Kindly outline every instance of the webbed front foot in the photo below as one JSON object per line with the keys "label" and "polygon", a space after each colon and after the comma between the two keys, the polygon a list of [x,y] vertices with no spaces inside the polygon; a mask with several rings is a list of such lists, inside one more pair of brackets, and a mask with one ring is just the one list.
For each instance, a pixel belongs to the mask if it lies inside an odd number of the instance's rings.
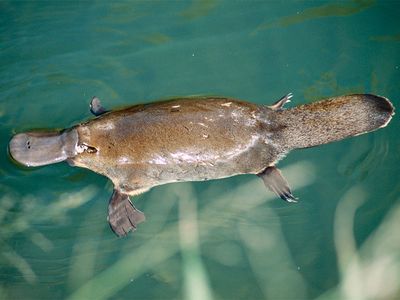
{"label": "webbed front foot", "polygon": [[145,221],[145,217],[143,213],[135,208],[130,200],[128,195],[124,194],[119,191],[115,189],[110,200],[108,208],[108,221],[112,230],[118,236],[124,236],[130,231],[136,230],[138,224]]}
{"label": "webbed front foot", "polygon": [[91,101],[90,104],[90,111],[96,116],[102,115],[103,114],[107,112],[107,110],[103,107],[99,98],[95,96],[94,96]]}

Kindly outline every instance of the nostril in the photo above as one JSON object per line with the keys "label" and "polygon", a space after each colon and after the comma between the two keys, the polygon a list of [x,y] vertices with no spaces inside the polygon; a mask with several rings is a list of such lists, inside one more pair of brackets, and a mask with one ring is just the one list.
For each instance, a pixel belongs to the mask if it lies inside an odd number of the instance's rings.
{"label": "nostril", "polygon": [[30,149],[31,147],[30,141],[28,139],[27,144],[27,148]]}

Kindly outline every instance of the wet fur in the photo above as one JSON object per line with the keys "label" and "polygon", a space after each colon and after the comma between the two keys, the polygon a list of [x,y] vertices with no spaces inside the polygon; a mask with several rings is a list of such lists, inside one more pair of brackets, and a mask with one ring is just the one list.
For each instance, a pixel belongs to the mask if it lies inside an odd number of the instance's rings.
{"label": "wet fur", "polygon": [[270,138],[273,134],[269,116],[272,110],[266,107],[228,98],[204,98],[188,98],[137,106],[105,114],[95,119],[76,127],[81,143],[97,149],[96,153],[84,152],[70,159],[75,165],[88,168],[109,177],[117,188],[126,193],[132,195],[157,185],[179,181],[195,181],[220,178],[247,173],[257,174],[272,162],[279,158],[281,154]]}
{"label": "wet fur", "polygon": [[275,122],[280,125],[281,133],[279,137],[279,142],[283,150],[288,150],[311,147],[324,144],[376,130],[387,125],[393,114],[394,109],[392,105],[386,98],[378,96],[366,94],[357,94],[337,97],[321,101],[299,106],[285,110],[277,111]]}
{"label": "wet fur", "polygon": [[286,201],[296,202],[297,198],[293,196],[289,184],[275,165],[282,158],[293,149],[310,147],[335,141],[372,131],[387,125],[393,115],[394,109],[388,99],[374,95],[362,94],[337,97],[288,109],[282,107],[292,98],[289,94],[270,106],[252,104],[244,101],[221,97],[205,97],[185,98],[134,106],[125,109],[107,112],[96,97],[92,101],[91,109],[98,117],[58,133],[45,133],[29,132],[15,135],[9,145],[11,156],[20,163],[29,166],[38,166],[66,160],[72,165],[83,167],[108,177],[114,183],[114,191],[110,201],[108,220],[113,231],[120,236],[136,229],[137,225],[144,220],[144,215],[133,206],[128,195],[134,196],[144,192],[155,186],[172,182],[209,180],[233,176],[239,174],[257,174],[268,188]]}

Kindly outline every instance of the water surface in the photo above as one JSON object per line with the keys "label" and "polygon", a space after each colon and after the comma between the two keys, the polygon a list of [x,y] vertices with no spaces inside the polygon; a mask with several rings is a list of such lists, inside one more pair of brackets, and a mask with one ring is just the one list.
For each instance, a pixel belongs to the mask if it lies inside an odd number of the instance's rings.
{"label": "water surface", "polygon": [[92,96],[97,95],[108,108],[185,95],[225,95],[267,105],[289,92],[294,92],[293,105],[311,102],[321,98],[350,93],[373,93],[386,96],[399,108],[400,56],[399,3],[395,1],[309,2],[196,0],[192,1],[62,2],[44,2],[2,1],[0,5],[0,143],[3,153],[0,157],[0,299],[353,299],[367,296],[373,299],[396,298],[400,293],[400,243],[398,232],[400,216],[400,190],[398,116],[384,130],[329,145],[293,152],[279,164],[301,201],[295,205],[284,203],[266,190],[261,181],[253,176],[240,176],[217,181],[175,184],[158,187],[134,199],[135,205],[146,213],[147,219],[135,233],[121,239],[114,236],[106,222],[107,204],[113,188],[107,179],[86,170],[70,167],[65,163],[34,169],[21,168],[12,163],[7,154],[7,144],[13,134],[33,128],[64,128],[91,117],[88,104]]}

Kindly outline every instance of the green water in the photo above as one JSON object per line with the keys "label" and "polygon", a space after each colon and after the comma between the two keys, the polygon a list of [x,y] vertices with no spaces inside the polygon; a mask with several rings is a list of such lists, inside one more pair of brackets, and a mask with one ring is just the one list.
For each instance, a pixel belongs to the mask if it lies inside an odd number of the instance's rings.
{"label": "green water", "polygon": [[279,165],[301,202],[294,205],[278,200],[255,176],[240,176],[217,181],[164,185],[134,198],[135,205],[146,213],[147,221],[126,238],[116,238],[106,222],[108,200],[113,187],[105,178],[86,170],[70,167],[65,163],[34,169],[21,168],[12,163],[7,154],[7,144],[13,134],[33,128],[64,128],[91,117],[87,104],[94,94],[102,99],[105,106],[113,107],[185,95],[224,95],[260,103],[271,103],[288,92],[294,92],[293,105],[314,101],[321,98],[349,93],[373,93],[389,97],[396,107],[400,107],[400,4],[396,1],[356,1],[352,2],[222,1],[207,0],[203,1],[60,2],[40,2],[0,1],[0,144],[3,153],[0,157],[0,299],[396,299],[400,294],[400,218],[399,123],[397,114],[388,127],[373,133],[329,145],[293,152]]}

